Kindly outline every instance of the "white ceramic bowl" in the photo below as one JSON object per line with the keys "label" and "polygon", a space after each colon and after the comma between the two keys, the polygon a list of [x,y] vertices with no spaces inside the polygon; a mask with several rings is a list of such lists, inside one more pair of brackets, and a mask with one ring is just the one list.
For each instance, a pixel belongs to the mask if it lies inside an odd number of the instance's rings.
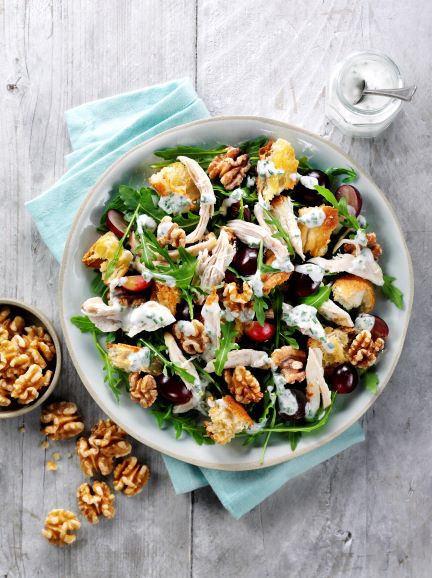
{"label": "white ceramic bowl", "polygon": [[375,311],[386,320],[390,328],[390,337],[386,350],[377,367],[381,392],[392,375],[402,349],[411,311],[413,295],[413,279],[410,257],[397,219],[388,201],[369,176],[339,149],[321,137],[282,122],[258,117],[218,117],[188,124],[167,131],[134,148],[111,166],[98,181],[83,203],[75,219],[65,249],[61,272],[60,297],[63,330],[68,348],[76,368],[84,384],[99,406],[134,438],[155,449],[189,463],[211,468],[230,470],[249,470],[276,464],[304,454],[325,444],[346,430],[368,410],[377,397],[360,387],[351,395],[339,396],[328,424],[313,435],[304,436],[293,453],[286,441],[273,435],[266,453],[264,464],[260,465],[261,447],[244,448],[238,440],[226,446],[199,446],[189,437],[176,441],[172,429],[159,430],[151,413],[130,401],[125,394],[118,404],[104,382],[101,361],[93,345],[91,336],[83,334],[69,322],[71,316],[80,314],[80,306],[91,294],[89,285],[94,273],[82,266],[81,257],[98,236],[95,227],[99,221],[103,206],[114,186],[123,183],[142,181],[143,175],[148,174],[148,165],[157,160],[152,153],[157,149],[179,145],[192,145],[235,144],[260,135],[276,138],[281,137],[291,142],[299,156],[306,154],[314,166],[353,166],[360,175],[356,185],[362,193],[364,210],[372,229],[377,232],[384,251],[382,262],[385,271],[397,277],[397,284],[405,294],[405,311],[400,311],[390,302],[379,300]]}

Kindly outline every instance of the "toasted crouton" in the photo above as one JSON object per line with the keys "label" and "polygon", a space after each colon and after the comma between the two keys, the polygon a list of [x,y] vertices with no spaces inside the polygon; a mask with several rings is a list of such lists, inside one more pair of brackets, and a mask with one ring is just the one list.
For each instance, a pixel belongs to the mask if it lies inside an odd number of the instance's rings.
{"label": "toasted crouton", "polygon": [[[325,215],[325,219],[322,225],[314,227],[308,227],[300,221],[299,226],[301,233],[303,249],[304,253],[309,253],[314,257],[323,256],[327,251],[327,247],[330,241],[331,235],[338,225],[338,212],[335,208],[325,205],[321,205],[320,209],[324,211]],[[302,207],[299,212],[300,217],[303,217],[309,213],[316,210],[316,207]]]}
{"label": "toasted crouton", "polygon": [[153,287],[150,299],[159,303],[163,305],[168,308],[172,315],[175,315],[176,309],[177,304],[180,303],[180,299],[181,291],[176,287],[170,287],[162,283],[155,281]]}
{"label": "toasted crouton", "polygon": [[333,296],[334,300],[341,304],[346,309],[360,308],[360,311],[366,313],[372,311],[375,305],[375,292],[373,284],[367,280],[350,274],[346,274],[338,278],[334,283],[332,287]]}
{"label": "toasted crouton", "polygon": [[323,366],[326,367],[338,365],[348,361],[348,357],[349,339],[348,335],[345,331],[338,329],[334,329],[330,327],[325,327],[326,337],[334,346],[334,349],[330,352],[325,350],[321,342],[312,338],[309,338],[307,344],[309,348],[320,348],[323,352]]}
{"label": "toasted crouton", "polygon": [[208,434],[216,443],[222,445],[228,444],[234,438],[236,434],[241,432],[253,425],[253,421],[241,404],[237,403],[229,394],[218,400],[208,399],[209,407],[209,416],[211,421],[204,423]]}
{"label": "toasted crouton", "polygon": [[108,277],[106,271],[108,264],[115,256],[120,242],[117,236],[111,232],[107,232],[96,241],[90,248],[83,257],[82,261],[87,267],[100,269],[103,280],[107,285],[113,279],[124,276],[126,274],[133,259],[132,253],[121,247],[113,272]]}
{"label": "toasted crouton", "polygon": [[176,194],[184,196],[188,198],[193,202],[198,201],[200,194],[187,169],[183,163],[179,162],[175,162],[163,168],[149,178],[149,183],[157,192],[161,196],[166,196],[172,194]]}
{"label": "toasted crouton", "polygon": [[[297,174],[298,161],[295,157],[295,151],[289,142],[284,139],[278,139],[274,142],[269,141],[266,146],[260,149],[260,161],[268,161],[271,165],[271,169],[267,175],[258,175],[257,184],[258,191],[263,197],[265,201],[269,202],[284,190],[291,189],[296,185],[296,179],[292,177]],[[276,174],[270,174],[274,167]]]}

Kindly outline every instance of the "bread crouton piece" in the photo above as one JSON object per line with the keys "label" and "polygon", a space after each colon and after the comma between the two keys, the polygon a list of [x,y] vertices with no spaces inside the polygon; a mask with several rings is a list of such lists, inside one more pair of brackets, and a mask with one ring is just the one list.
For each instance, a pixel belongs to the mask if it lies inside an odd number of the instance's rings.
{"label": "bread crouton piece", "polygon": [[260,149],[260,161],[258,167],[257,190],[263,197],[266,202],[270,202],[274,197],[278,195],[284,190],[293,189],[296,183],[297,168],[299,163],[296,158],[294,149],[290,143],[284,139],[278,139],[273,142],[269,141],[266,145]]}
{"label": "bread crouton piece", "polygon": [[224,445],[228,443],[234,438],[236,434],[241,432],[253,425],[253,421],[242,405],[236,402],[232,396],[228,395],[216,401],[209,397],[208,402],[210,407],[209,412],[210,422],[206,422],[205,426],[208,434],[217,444]]}
{"label": "bread crouton piece", "polygon": [[339,329],[334,329],[330,327],[325,327],[326,338],[334,345],[334,349],[330,352],[325,350],[321,342],[312,338],[309,338],[307,344],[309,348],[318,348],[322,350],[323,354],[323,367],[330,367],[338,365],[348,361],[348,352],[350,339],[346,331]]}
{"label": "bread crouton piece", "polygon": [[165,167],[151,176],[149,180],[150,185],[155,189],[160,196],[167,196],[171,194],[175,194],[185,196],[194,204],[200,197],[200,193],[192,179],[185,165],[181,162],[175,162]]}
{"label": "bread crouton piece", "polygon": [[120,242],[117,236],[111,232],[107,232],[97,240],[83,256],[82,261],[87,267],[99,269],[101,270],[103,281],[107,284],[113,279],[124,276],[126,274],[133,259],[132,253],[124,248],[121,249],[114,269],[111,275],[107,276],[105,272],[109,263],[115,256]]}
{"label": "bread crouton piece", "polygon": [[150,299],[159,303],[164,306],[168,308],[172,315],[175,315],[176,309],[177,304],[181,302],[181,291],[176,287],[171,287],[162,283],[155,281],[153,287]]}
{"label": "bread crouton piece", "polygon": [[358,308],[364,313],[368,313],[373,310],[375,303],[375,290],[373,284],[367,280],[350,274],[346,274],[338,278],[334,283],[332,287],[333,299],[348,310]]}
{"label": "bread crouton piece", "polygon": [[[329,243],[332,232],[336,229],[339,223],[337,209],[326,205],[321,205],[320,208],[324,212],[325,216],[324,222],[320,226],[308,227],[300,221],[299,226],[301,233],[303,249],[304,253],[310,253],[313,257],[317,257],[325,255],[327,251],[327,247]],[[316,207],[302,207],[299,212],[299,216],[303,217],[312,212],[312,211],[316,211]]]}

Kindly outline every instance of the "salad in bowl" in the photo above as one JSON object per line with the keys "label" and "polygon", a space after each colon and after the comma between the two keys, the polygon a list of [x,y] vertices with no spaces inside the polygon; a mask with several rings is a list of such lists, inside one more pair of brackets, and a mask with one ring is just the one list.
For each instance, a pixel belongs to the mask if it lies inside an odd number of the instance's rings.
{"label": "salad in bowl", "polygon": [[82,266],[95,270],[92,292],[72,321],[81,331],[91,333],[105,370],[105,381],[117,398],[124,394],[154,416],[160,426],[171,424],[177,438],[187,433],[198,443],[226,445],[240,437],[244,444],[261,444],[264,453],[271,435],[282,434],[294,450],[302,434],[321,429],[330,419],[336,396],[346,396],[358,388],[376,389],[379,380],[375,370],[390,338],[387,322],[373,312],[378,294],[403,308],[403,295],[381,269],[379,231],[369,230],[367,214],[362,213],[362,195],[353,183],[358,178],[352,167],[313,167],[306,156],[296,156],[293,146],[284,138],[259,137],[234,146],[224,144],[213,149],[190,146],[179,146],[153,151],[161,160],[150,167],[149,176],[137,187],[117,185],[105,207],[98,228],[99,236],[82,257]]}

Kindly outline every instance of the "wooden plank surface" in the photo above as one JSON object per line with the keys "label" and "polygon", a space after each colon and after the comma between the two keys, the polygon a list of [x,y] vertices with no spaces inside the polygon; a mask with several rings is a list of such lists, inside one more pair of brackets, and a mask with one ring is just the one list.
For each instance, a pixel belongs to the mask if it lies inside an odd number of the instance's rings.
{"label": "wooden plank surface", "polygon": [[[184,75],[191,76],[212,114],[234,113],[266,115],[288,121],[328,136],[362,164],[386,193],[397,211],[411,251],[416,277],[416,302],[405,349],[390,385],[366,417],[367,441],[294,480],[237,523],[228,515],[208,488],[176,498],[158,453],[136,446],[136,453],[148,462],[153,472],[152,484],[136,499],[118,499],[117,520],[83,528],[79,542],[71,549],[55,550],[39,536],[45,514],[51,507],[75,507],[75,490],[82,480],[70,442],[42,449],[37,410],[24,419],[1,421],[0,484],[3,500],[0,516],[0,576],[25,577],[240,577],[430,577],[431,499],[429,470],[432,457],[430,414],[431,403],[430,258],[432,243],[429,161],[432,155],[430,103],[432,5],[428,2],[319,0],[298,1],[158,0],[0,0],[0,168],[1,198],[0,295],[25,299],[45,311],[58,324],[55,296],[59,268],[39,238],[22,204],[48,188],[64,172],[64,156],[69,150],[63,111],[80,103]],[[324,117],[324,88],[329,68],[354,48],[377,47],[395,58],[407,80],[420,86],[415,100],[383,136],[373,141],[353,140],[342,136]],[[59,396],[78,401],[89,426],[102,414],[82,387],[66,353]],[[62,455],[57,472],[46,472],[45,464],[55,450]]]}

